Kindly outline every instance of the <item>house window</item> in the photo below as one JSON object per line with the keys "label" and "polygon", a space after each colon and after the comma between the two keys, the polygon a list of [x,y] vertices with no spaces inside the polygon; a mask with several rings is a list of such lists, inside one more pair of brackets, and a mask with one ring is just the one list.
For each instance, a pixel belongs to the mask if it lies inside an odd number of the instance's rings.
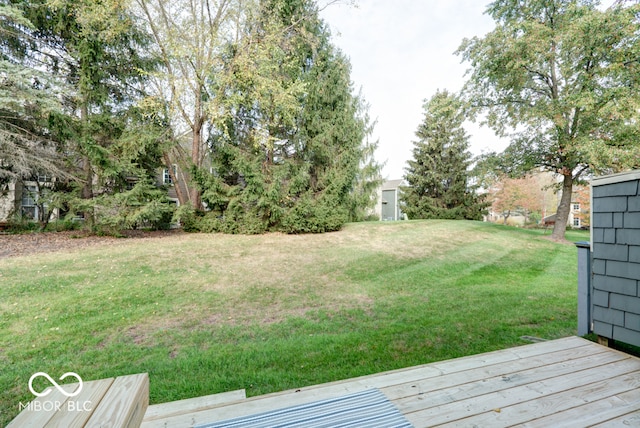
{"label": "house window", "polygon": [[25,186],[23,189],[21,205],[21,211],[23,216],[27,218],[32,220],[37,218],[37,209],[36,202],[37,188],[34,186]]}
{"label": "house window", "polygon": [[[168,185],[173,185],[173,183],[170,172],[168,168],[163,169],[163,184]],[[172,167],[174,176],[177,175],[177,165],[173,164]]]}
{"label": "house window", "polygon": [[52,178],[51,176],[46,174],[47,173],[38,173],[37,177],[37,181],[40,183],[47,183],[52,182]]}
{"label": "house window", "polygon": [[572,206],[572,208],[574,212],[579,211],[580,211],[580,204],[578,203],[573,203]]}
{"label": "house window", "polygon": [[581,225],[580,219],[578,218],[574,218],[573,221],[573,225],[574,227],[578,227],[578,229]]}

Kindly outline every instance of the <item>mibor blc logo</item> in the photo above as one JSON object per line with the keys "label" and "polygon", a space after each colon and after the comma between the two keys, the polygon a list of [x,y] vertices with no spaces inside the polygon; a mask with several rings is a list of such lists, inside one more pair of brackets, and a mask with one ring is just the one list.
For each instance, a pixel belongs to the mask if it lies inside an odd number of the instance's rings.
{"label": "mibor blc logo", "polygon": [[[91,401],[78,401],[70,399],[66,399],[61,401],[52,401],[48,400],[34,400],[27,404],[19,403],[19,411],[44,411],[48,412],[64,410],[66,412],[88,412],[92,411],[92,405]],[[79,384],[78,388],[73,392],[68,392],[51,377],[47,373],[39,372],[32,375],[29,380],[28,387],[31,393],[36,397],[41,398],[49,395],[53,390],[53,388],[48,388],[41,392],[35,390],[33,384],[35,379],[39,377],[43,377],[49,381],[53,387],[66,397],[69,398],[79,395],[83,387],[83,382],[80,376],[74,372],[66,372],[57,380],[61,381],[69,377],[75,378]]]}
{"label": "mibor blc logo", "polygon": [[33,382],[36,378],[41,376],[46,378],[59,392],[68,397],[73,397],[77,395],[81,392],[83,386],[83,382],[81,378],[77,373],[73,372],[68,372],[62,375],[59,379],[61,381],[70,376],[75,377],[79,383],[79,387],[76,391],[71,393],[67,392],[53,379],[46,373],[42,372],[39,372],[34,374],[30,377],[28,386],[30,391],[34,396],[41,397],[47,396],[54,389],[47,389],[43,392],[36,392],[33,387]]}

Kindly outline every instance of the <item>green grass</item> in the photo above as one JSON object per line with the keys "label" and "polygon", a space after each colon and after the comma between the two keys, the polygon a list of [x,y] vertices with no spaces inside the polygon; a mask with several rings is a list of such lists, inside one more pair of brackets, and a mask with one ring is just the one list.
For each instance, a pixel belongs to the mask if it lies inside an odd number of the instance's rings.
{"label": "green grass", "polygon": [[[150,373],[152,404],[242,388],[255,395],[489,351],[522,344],[522,335],[551,339],[576,334],[576,248],[572,245],[554,243],[544,238],[544,232],[476,222],[418,221],[414,222],[352,224],[333,234],[294,236],[275,234],[260,236],[192,235],[153,239],[121,239],[115,245],[0,260],[0,426],[18,414],[18,405],[32,399],[27,386],[30,375],[43,370],[55,378],[68,371],[75,371],[85,380],[143,372]],[[570,232],[570,240],[588,240],[587,232]]]}

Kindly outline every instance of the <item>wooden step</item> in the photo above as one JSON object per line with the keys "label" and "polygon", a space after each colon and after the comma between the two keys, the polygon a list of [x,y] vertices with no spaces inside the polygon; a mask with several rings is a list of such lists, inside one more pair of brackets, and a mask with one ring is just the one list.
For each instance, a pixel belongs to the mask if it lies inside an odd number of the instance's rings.
{"label": "wooden step", "polygon": [[143,419],[142,426],[144,427],[145,423],[165,418],[179,415],[185,413],[196,412],[210,409],[246,399],[246,391],[244,389],[226,392],[176,401],[151,405],[148,407]]}
{"label": "wooden step", "polygon": [[117,377],[105,395],[84,428],[118,428],[122,427],[127,428],[139,428],[149,404],[149,379],[147,373],[134,375]]}

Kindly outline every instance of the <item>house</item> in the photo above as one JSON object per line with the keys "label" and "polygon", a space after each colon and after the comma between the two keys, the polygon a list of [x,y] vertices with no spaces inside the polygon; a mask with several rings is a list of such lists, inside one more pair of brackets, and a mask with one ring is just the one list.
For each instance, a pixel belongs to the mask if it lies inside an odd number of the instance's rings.
{"label": "house", "polygon": [[[13,180],[8,182],[4,188],[0,187],[0,224],[6,224],[14,218],[19,218],[30,221],[45,221],[49,215],[48,220],[54,220],[60,217],[60,211],[56,209],[50,213],[47,208],[46,193],[53,186],[54,180],[51,176],[40,174],[29,180]],[[177,166],[173,164],[173,176],[178,178],[181,184],[179,189],[175,187],[168,168],[159,169],[155,181],[157,186],[166,186],[169,199],[179,205],[178,198],[178,191],[182,190],[183,194],[188,194],[183,178]],[[135,185],[136,178],[132,178],[128,181],[131,186]]]}
{"label": "house", "polygon": [[[178,192],[181,191],[188,195],[188,191],[184,180],[177,165],[173,163],[171,172],[167,167],[161,169],[161,172],[156,177],[156,185],[161,186],[166,186],[169,200],[173,201],[176,205],[180,206]],[[172,177],[178,178],[179,183],[179,187],[177,188]]]}
{"label": "house", "polygon": [[[573,228],[588,228],[590,225],[591,212],[590,193],[590,187],[578,185],[574,187],[572,195],[572,200],[568,217],[567,226]],[[552,214],[543,218],[541,223],[546,226],[550,226],[555,224],[556,214]]]}
{"label": "house", "polygon": [[49,188],[53,186],[53,178],[45,174],[40,174],[29,180],[20,180],[10,181],[4,189],[0,189],[0,223],[5,223],[9,221],[12,216],[16,215],[24,219],[36,221],[43,221],[48,218],[53,220],[59,216],[59,212],[57,209],[52,212],[48,211],[46,199],[46,194]]}

